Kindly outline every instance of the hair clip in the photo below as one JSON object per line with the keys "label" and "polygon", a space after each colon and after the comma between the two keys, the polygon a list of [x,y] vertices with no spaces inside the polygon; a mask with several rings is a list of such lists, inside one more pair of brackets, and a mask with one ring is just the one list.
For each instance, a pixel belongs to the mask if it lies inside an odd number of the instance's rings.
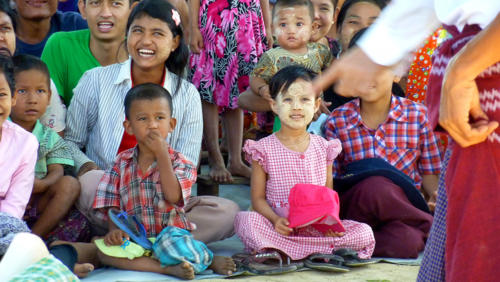
{"label": "hair clip", "polygon": [[176,26],[180,26],[179,25],[181,21],[179,13],[174,9],[172,9],[172,18],[175,23]]}

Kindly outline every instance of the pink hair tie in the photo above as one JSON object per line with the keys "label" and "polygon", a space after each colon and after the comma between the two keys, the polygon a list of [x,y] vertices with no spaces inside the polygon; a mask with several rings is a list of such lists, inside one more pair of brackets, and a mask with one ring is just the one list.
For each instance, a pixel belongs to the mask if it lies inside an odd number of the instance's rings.
{"label": "pink hair tie", "polygon": [[174,21],[176,26],[180,26],[179,25],[181,21],[179,13],[174,9],[172,9],[172,18]]}

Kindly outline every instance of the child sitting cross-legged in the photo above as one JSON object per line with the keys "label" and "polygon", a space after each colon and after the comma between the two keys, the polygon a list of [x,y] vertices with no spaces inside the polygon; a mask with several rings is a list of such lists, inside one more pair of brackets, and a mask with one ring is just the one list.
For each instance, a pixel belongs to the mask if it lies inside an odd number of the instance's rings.
{"label": "child sitting cross-legged", "polygon": [[[306,130],[321,102],[312,89],[313,72],[303,67],[295,65],[286,67],[277,72],[270,81],[271,107],[273,111],[280,118],[282,125],[279,131],[258,141],[248,140],[243,149],[252,165],[251,188],[251,200],[254,211],[238,212],[235,221],[235,230],[245,245],[247,251],[257,254],[250,261],[260,260],[266,257],[277,258],[269,254],[279,252],[294,260],[306,259],[306,266],[321,269],[342,270],[342,262],[332,263],[333,252],[341,248],[352,249],[355,256],[365,260],[371,257],[375,243],[372,231],[368,225],[348,220],[340,221],[338,217],[338,196],[333,190],[332,163],[342,149],[339,140],[327,141],[320,136],[309,134]],[[323,224],[307,224],[322,216],[331,220]],[[253,268],[252,263],[247,265],[251,271],[260,271]],[[325,228],[332,225],[331,229]]]}
{"label": "child sitting cross-legged", "polygon": [[[108,219],[110,230],[104,238],[104,243],[109,246],[122,245],[129,236],[123,231],[115,226],[107,214],[111,208],[123,210],[130,216],[136,216],[144,225],[147,237],[155,237],[163,234],[162,230],[170,230],[174,227],[188,230],[192,230],[194,226],[187,220],[183,207],[190,197],[191,187],[196,179],[196,166],[186,159],[181,153],[174,151],[166,141],[167,136],[173,131],[176,125],[176,119],[172,117],[172,99],[169,92],[164,88],[154,83],[145,83],[137,86],[129,90],[124,100],[126,119],[124,123],[125,130],[136,138],[138,144],[134,148],[121,152],[117,157],[113,167],[106,171],[98,186],[93,207],[102,219]],[[172,275],[186,279],[193,279],[195,272],[193,265],[185,261],[175,265],[165,264],[151,257],[143,256],[131,259],[108,256],[99,249],[98,255],[99,259],[103,264],[130,270],[155,272]],[[235,265],[231,258],[215,256],[208,267],[212,269],[217,273],[228,275],[235,271]]]}
{"label": "child sitting cross-legged", "polygon": [[18,55],[13,58],[14,66],[15,90],[17,101],[11,112],[10,117],[13,122],[35,135],[39,142],[38,155],[35,170],[33,189],[26,213],[25,218],[34,233],[47,240],[62,239],[72,241],[87,239],[79,237],[89,231],[84,224],[80,224],[84,217],[80,214],[77,231],[68,231],[58,225],[70,211],[80,192],[80,185],[76,178],[69,176],[64,176],[64,165],[73,166],[72,156],[65,142],[56,132],[40,123],[39,119],[45,112],[51,97],[49,72],[45,64],[39,59],[30,55]]}

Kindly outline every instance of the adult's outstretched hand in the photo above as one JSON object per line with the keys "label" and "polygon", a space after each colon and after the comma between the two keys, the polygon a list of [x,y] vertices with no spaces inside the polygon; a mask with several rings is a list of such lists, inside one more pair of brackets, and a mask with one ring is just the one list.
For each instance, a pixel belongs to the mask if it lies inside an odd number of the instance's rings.
{"label": "adult's outstretched hand", "polygon": [[320,75],[313,83],[314,90],[318,93],[333,84],[335,84],[335,92],[343,96],[350,97],[367,97],[373,94],[376,90],[377,82],[381,73],[389,67],[380,65],[374,62],[367,56],[365,52],[358,47],[354,47],[339,59],[333,62],[331,66]]}

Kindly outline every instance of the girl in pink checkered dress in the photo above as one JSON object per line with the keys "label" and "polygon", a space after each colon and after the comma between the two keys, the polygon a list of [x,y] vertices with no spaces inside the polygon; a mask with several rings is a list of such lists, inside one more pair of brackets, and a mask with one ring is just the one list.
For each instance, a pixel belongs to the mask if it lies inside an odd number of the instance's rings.
{"label": "girl in pink checkered dress", "polygon": [[374,249],[375,242],[372,230],[368,225],[348,220],[341,221],[346,231],[341,233],[335,232],[322,233],[311,226],[293,229],[289,227],[288,214],[289,208],[288,199],[291,188],[297,183],[320,185],[333,188],[332,163],[341,150],[340,140],[327,141],[319,136],[307,133],[306,129],[319,107],[321,99],[315,96],[311,82],[314,75],[311,71],[300,66],[288,66],[279,71],[270,81],[270,92],[272,97],[271,108],[279,117],[282,123],[281,129],[274,134],[258,141],[248,140],[243,149],[247,156],[248,161],[252,163],[251,192],[252,206],[255,211],[238,212],[235,221],[235,229],[245,246],[247,251],[253,253],[264,253],[276,250],[294,260],[303,259],[313,254],[331,254],[335,249],[348,248],[355,250],[362,259],[370,258]]}

